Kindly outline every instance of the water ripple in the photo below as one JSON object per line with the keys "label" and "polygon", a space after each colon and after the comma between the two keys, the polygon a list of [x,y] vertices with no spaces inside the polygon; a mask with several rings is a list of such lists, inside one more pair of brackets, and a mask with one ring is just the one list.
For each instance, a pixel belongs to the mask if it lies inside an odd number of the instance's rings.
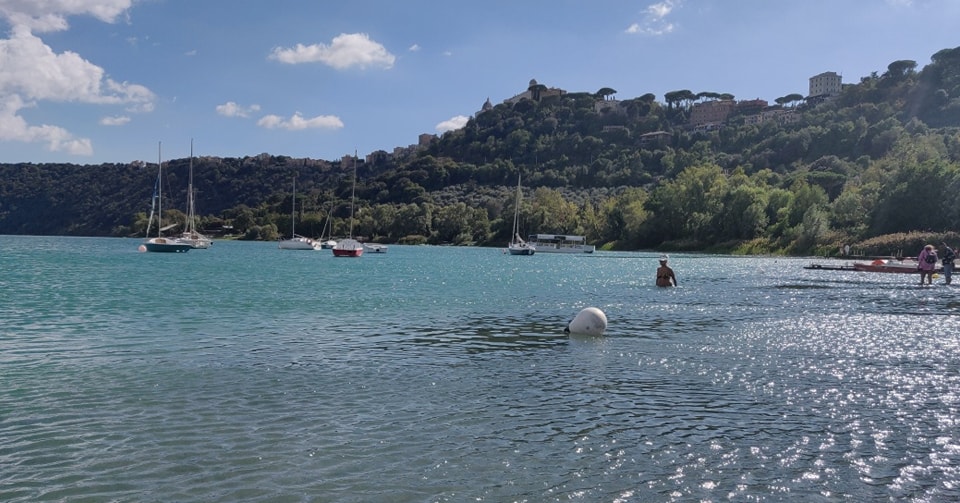
{"label": "water ripple", "polygon": [[[954,321],[960,298],[947,286],[919,287],[895,276],[803,270],[800,260],[675,255],[682,287],[662,290],[651,285],[656,253],[539,258],[519,261],[491,250],[399,246],[370,260],[340,262],[325,254],[282,253],[266,243],[217,243],[213,249],[175,257],[136,253],[132,240],[0,237],[0,253],[19,266],[0,274],[0,500],[7,501],[617,501],[873,501],[947,501],[960,499],[960,325]],[[577,311],[591,305],[605,310],[611,323],[604,338],[569,337],[561,330]],[[359,285],[348,296],[337,285]]]}

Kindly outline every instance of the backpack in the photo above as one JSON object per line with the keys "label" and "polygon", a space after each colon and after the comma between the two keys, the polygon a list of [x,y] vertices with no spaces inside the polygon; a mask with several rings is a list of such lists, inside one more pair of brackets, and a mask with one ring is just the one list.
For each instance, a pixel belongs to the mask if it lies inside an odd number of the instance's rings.
{"label": "backpack", "polygon": [[925,262],[929,264],[935,264],[937,261],[937,256],[935,252],[932,252],[927,254],[925,258]]}

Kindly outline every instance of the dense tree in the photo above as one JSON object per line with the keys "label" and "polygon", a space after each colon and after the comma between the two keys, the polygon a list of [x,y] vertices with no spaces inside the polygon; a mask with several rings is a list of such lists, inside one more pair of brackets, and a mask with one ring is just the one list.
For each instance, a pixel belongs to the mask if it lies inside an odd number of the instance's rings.
{"label": "dense tree", "polygon": [[[355,236],[384,241],[493,244],[500,247],[510,234],[515,177],[522,171],[528,190],[520,209],[526,232],[575,233],[618,248],[735,246],[736,241],[762,242],[767,249],[800,253],[835,246],[837,238],[866,240],[880,233],[951,229],[960,213],[960,48],[938,51],[920,72],[913,60],[893,61],[881,76],[876,72],[845,88],[835,100],[806,103],[800,93],[777,97],[778,115],[743,110],[717,130],[693,131],[687,121],[690,106],[695,100],[734,99],[729,93],[669,91],[662,105],[652,93],[620,101],[616,107],[601,102],[617,92],[605,86],[596,92],[546,93],[546,87],[531,81],[529,99],[502,103],[477,113],[465,126],[418,147],[398,150],[397,156],[379,150],[357,162]],[[194,182],[202,224],[253,239],[272,239],[290,232],[290,179],[297,177],[297,232],[317,237],[329,218],[335,235],[349,234],[353,163],[262,154],[240,158],[197,157]],[[157,164],[139,162],[94,166],[14,164],[0,166],[0,234],[143,235]],[[172,159],[165,170],[165,222],[182,224],[189,159]]]}

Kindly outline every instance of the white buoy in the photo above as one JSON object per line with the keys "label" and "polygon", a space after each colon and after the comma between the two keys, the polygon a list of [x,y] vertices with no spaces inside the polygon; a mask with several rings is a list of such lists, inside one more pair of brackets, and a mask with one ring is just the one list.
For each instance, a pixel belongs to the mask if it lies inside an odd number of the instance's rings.
{"label": "white buoy", "polygon": [[601,336],[607,328],[607,317],[600,309],[593,307],[589,307],[581,310],[563,331],[570,334],[597,336]]}

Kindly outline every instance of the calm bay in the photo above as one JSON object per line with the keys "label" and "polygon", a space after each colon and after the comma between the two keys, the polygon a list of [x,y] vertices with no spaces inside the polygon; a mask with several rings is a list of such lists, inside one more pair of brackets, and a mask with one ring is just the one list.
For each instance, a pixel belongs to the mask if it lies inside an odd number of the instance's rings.
{"label": "calm bay", "polygon": [[[665,289],[652,286],[659,253],[598,252],[591,255],[512,256],[497,248],[390,246],[387,254],[340,259],[325,251],[280,251],[275,243],[219,241],[211,248],[182,254],[137,253],[137,239],[0,236],[0,501],[405,502],[488,501],[956,501],[960,494],[960,285],[919,287],[916,276],[804,269],[811,259],[675,254],[669,259],[681,286]],[[562,330],[580,308],[602,308],[610,321],[605,337],[568,336]]]}

